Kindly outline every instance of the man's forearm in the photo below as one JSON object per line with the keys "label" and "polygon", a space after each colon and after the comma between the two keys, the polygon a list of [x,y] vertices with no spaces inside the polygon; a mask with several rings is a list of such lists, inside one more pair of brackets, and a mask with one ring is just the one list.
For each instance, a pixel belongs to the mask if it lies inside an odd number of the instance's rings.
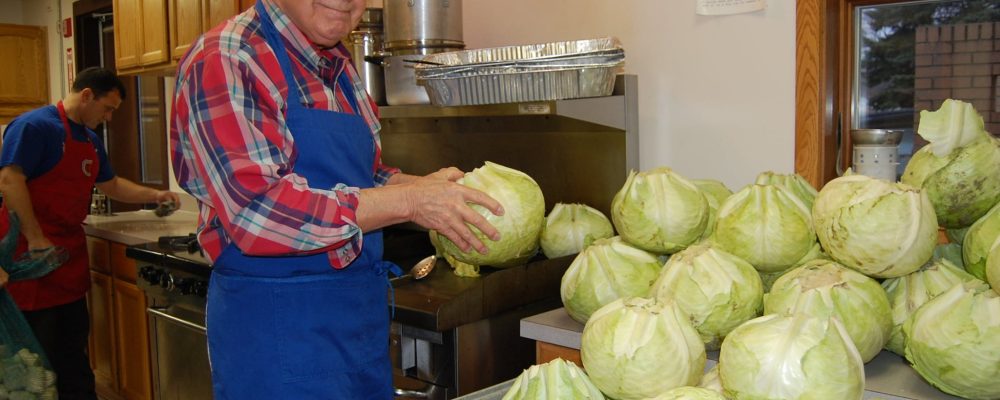
{"label": "man's forearm", "polygon": [[20,222],[20,228],[22,234],[30,244],[46,240],[33,210],[30,197],[24,176],[6,167],[0,171],[0,191],[3,195],[4,201],[9,209],[18,215]]}
{"label": "man's forearm", "polygon": [[97,183],[96,186],[104,193],[114,200],[130,203],[156,203],[158,190],[140,185],[120,177],[116,177],[106,182]]}

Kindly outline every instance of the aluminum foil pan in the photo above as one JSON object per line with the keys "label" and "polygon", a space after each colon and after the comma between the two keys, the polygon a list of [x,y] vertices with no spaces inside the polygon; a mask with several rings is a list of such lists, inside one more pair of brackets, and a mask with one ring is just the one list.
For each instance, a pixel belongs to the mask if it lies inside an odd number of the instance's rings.
{"label": "aluminum foil pan", "polygon": [[554,100],[587,97],[607,96],[613,92],[615,76],[623,70],[624,52],[616,38],[601,39],[470,50],[433,54],[423,58],[428,64],[415,65],[415,74],[418,84],[425,86],[431,103],[440,106],[471,105]]}
{"label": "aluminum foil pan", "polygon": [[[609,37],[605,38],[513,46],[479,49],[475,49],[435,54],[425,57],[424,61],[442,66],[456,66],[503,62],[535,60],[596,53],[606,51],[621,49],[621,45],[617,38]],[[418,71],[425,68],[436,68],[431,65],[416,65]]]}
{"label": "aluminum foil pan", "polygon": [[623,62],[614,65],[591,67],[587,66],[569,69],[491,74],[476,74],[469,76],[418,80],[418,84],[425,85],[431,104],[441,106],[476,105],[521,102],[542,101],[589,97],[606,96],[612,94],[616,75],[621,71]]}

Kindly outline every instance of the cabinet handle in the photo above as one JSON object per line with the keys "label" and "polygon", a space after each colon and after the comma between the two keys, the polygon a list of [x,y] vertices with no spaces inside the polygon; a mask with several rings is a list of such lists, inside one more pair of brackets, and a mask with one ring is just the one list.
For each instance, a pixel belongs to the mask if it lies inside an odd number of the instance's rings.
{"label": "cabinet handle", "polygon": [[207,333],[206,327],[197,324],[174,316],[166,313],[167,309],[166,307],[147,307],[147,312],[155,317],[160,317],[180,325],[190,328],[203,334]]}

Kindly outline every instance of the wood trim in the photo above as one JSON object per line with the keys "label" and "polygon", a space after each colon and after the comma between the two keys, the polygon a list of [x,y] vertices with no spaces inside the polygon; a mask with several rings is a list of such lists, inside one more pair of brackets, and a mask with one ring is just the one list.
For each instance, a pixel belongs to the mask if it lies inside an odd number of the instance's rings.
{"label": "wood trim", "polygon": [[796,53],[795,114],[795,171],[816,187],[821,187],[823,180],[823,161],[821,157],[823,150],[822,146],[824,97],[822,91],[824,77],[822,66],[822,40],[823,34],[821,12],[823,0],[797,0],[796,11]]}
{"label": "wood trim", "polygon": [[853,33],[854,11],[857,7],[884,4],[902,3],[908,0],[797,0],[796,17],[796,87],[795,170],[817,188],[837,177],[838,130],[841,134],[840,167],[845,168],[850,165],[852,152],[849,134],[852,124],[852,96],[853,92],[855,39]]}

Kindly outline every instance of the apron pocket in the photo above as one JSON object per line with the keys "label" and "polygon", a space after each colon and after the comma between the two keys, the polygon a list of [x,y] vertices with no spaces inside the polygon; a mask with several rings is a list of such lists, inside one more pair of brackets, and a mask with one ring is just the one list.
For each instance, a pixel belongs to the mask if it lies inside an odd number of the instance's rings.
{"label": "apron pocket", "polygon": [[384,279],[374,274],[357,274],[352,276],[336,277],[323,276],[309,281],[284,284],[272,291],[273,310],[277,329],[281,379],[286,382],[291,382],[311,379],[358,370],[380,360],[388,360],[388,328],[389,322]]}

